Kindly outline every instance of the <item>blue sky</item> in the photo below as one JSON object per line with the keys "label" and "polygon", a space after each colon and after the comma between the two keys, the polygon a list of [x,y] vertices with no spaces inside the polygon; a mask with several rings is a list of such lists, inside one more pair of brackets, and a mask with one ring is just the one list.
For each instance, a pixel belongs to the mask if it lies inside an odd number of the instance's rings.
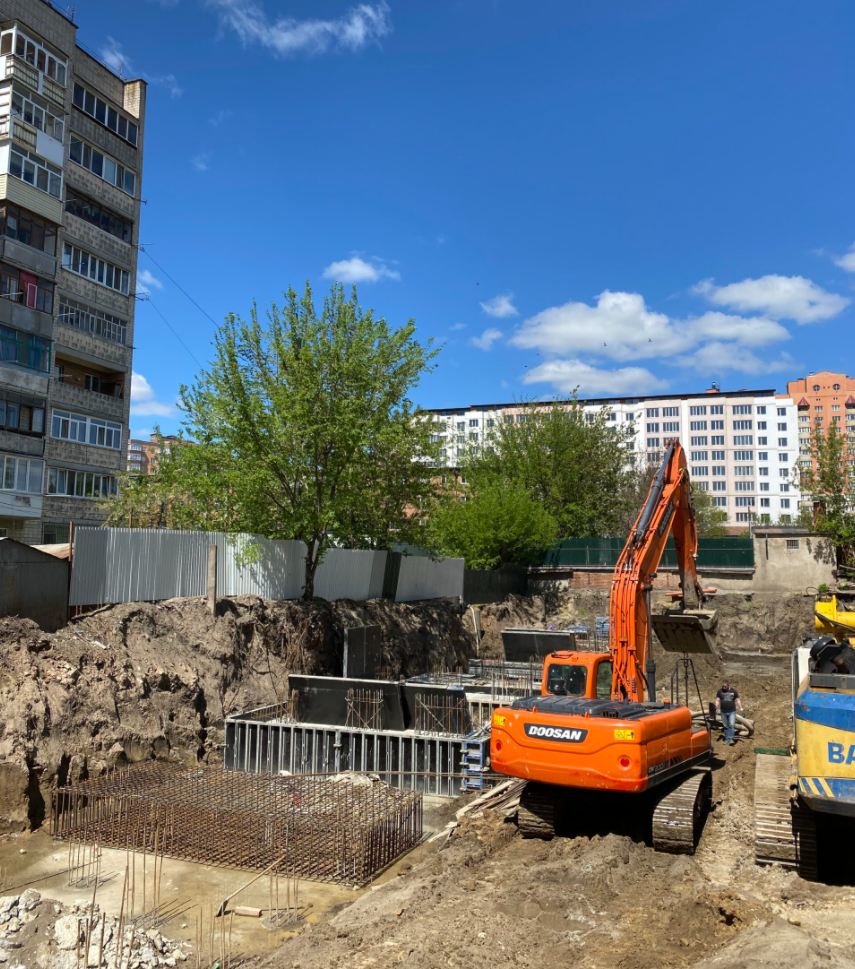
{"label": "blue sky", "polygon": [[[139,256],[152,300],[138,305],[132,432],[177,428],[176,392],[209,356],[213,324],[166,276],[173,278],[214,319],[279,299],[283,288],[311,280],[320,297],[332,277],[358,282],[361,301],[397,324],[414,316],[421,334],[446,344],[416,399],[429,408],[579,392],[591,396],[705,389],[715,379],[723,388],[778,387],[812,369],[850,370],[855,297],[852,92],[855,7],[849,0],[699,3],[639,0],[394,0],[356,4],[335,0],[79,0],[79,40],[131,75],[150,77],[141,238],[155,261]],[[191,353],[171,333],[157,311],[169,321]]]}

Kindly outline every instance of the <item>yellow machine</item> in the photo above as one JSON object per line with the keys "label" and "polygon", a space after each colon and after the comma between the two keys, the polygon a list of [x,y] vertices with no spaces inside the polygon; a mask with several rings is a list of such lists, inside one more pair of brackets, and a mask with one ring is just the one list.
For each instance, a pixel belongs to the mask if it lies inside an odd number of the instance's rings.
{"label": "yellow machine", "polygon": [[755,785],[755,855],[758,863],[776,863],[795,868],[805,877],[817,877],[816,826],[818,816],[836,815],[855,819],[855,651],[849,638],[855,635],[855,612],[849,608],[850,603],[835,596],[819,598],[815,605],[815,629],[820,635],[795,651],[792,660],[793,704],[793,743],[788,757],[769,751],[758,752]]}

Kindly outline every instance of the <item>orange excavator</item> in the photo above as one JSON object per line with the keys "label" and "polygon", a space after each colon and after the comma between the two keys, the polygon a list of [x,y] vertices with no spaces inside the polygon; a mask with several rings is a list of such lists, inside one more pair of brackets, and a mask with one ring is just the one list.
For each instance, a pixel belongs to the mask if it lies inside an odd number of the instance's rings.
{"label": "orange excavator", "polygon": [[[709,728],[680,702],[680,668],[689,693],[690,653],[711,652],[710,632],[715,624],[715,613],[702,611],[703,594],[696,571],[697,531],[685,452],[678,441],[670,441],[645,503],[615,568],[610,591],[610,648],[608,653],[565,651],[551,653],[544,661],[541,693],[496,709],[492,717],[491,762],[494,771],[527,780],[519,804],[518,825],[523,836],[551,839],[563,813],[583,791],[610,792],[632,800],[635,810],[643,810],[642,801],[652,810],[652,839],[657,850],[693,854],[711,797]],[[653,617],[649,595],[668,537],[673,533],[682,590],[682,609]],[[651,625],[666,650],[684,654],[672,679],[672,700],[656,699],[655,666],[650,655]],[[676,676],[677,698],[672,702]]]}

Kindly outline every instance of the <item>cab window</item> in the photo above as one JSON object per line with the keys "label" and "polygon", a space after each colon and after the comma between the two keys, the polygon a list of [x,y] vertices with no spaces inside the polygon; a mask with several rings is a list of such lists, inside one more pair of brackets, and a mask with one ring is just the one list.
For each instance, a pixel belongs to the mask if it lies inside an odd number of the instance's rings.
{"label": "cab window", "polygon": [[587,675],[587,668],[583,666],[560,664],[549,664],[547,671],[547,678],[546,687],[547,693],[556,695],[583,696],[585,692]]}
{"label": "cab window", "polygon": [[596,689],[597,699],[608,699],[611,697],[612,677],[612,663],[609,659],[600,662],[597,670]]}

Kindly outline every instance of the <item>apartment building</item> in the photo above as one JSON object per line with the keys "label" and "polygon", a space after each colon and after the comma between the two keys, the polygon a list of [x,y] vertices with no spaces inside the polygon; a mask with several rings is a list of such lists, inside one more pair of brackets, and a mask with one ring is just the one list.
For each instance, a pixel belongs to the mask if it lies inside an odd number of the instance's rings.
{"label": "apartment building", "polygon": [[[798,515],[799,496],[791,477],[798,453],[796,408],[792,398],[776,395],[774,390],[742,390],[724,393],[715,386],[702,394],[580,400],[588,420],[603,410],[614,427],[628,427],[632,460],[661,461],[666,440],[678,437],[687,451],[691,477],[700,489],[710,492],[716,505],[727,512],[729,525],[746,528],[754,519],[777,521]],[[502,423],[525,421],[525,408],[507,403],[432,410],[434,425],[433,440],[442,444],[440,463],[452,469],[459,463],[467,448],[483,441]]]}
{"label": "apartment building", "polygon": [[[799,465],[810,466],[812,462],[811,435],[813,427],[824,429],[836,424],[840,433],[846,434],[848,442],[855,443],[855,379],[844,374],[825,371],[808,375],[788,383],[788,395],[795,401],[798,413],[799,445]],[[855,447],[850,447],[849,461],[855,463]]]}
{"label": "apartment building", "polygon": [[128,432],[146,87],[144,80],[124,81],[76,44],[75,22],[47,0],[2,0],[0,28],[0,394],[0,534],[31,543],[68,541],[69,524],[100,524],[103,518],[98,499],[117,490],[116,472],[124,467]]}
{"label": "apartment building", "polygon": [[[148,441],[137,439],[130,439],[128,447],[127,464],[127,470],[132,473],[144,475],[151,475],[155,473],[159,456],[161,452],[161,447],[157,440],[156,435],[151,434]],[[163,435],[163,451],[169,452],[170,448],[179,444],[186,444],[191,442],[184,441],[175,435]]]}

